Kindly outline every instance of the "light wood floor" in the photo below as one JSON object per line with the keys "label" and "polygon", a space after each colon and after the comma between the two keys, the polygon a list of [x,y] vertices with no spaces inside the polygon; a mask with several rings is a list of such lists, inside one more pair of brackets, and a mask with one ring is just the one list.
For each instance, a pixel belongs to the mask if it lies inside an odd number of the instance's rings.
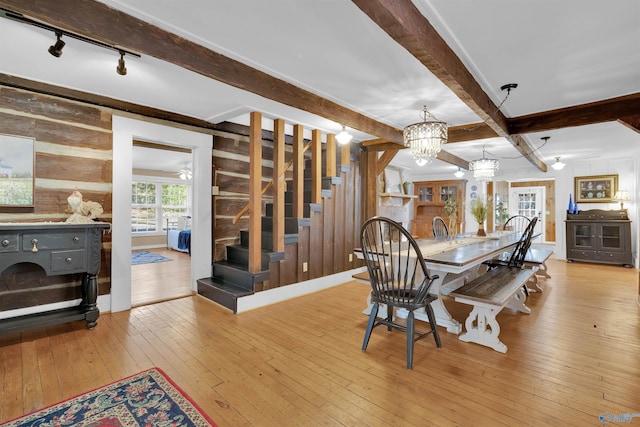
{"label": "light wood floor", "polygon": [[185,296],[192,294],[190,281],[191,273],[191,259],[189,254],[169,249],[158,248],[146,250],[171,259],[171,261],[136,265],[131,266],[132,285],[131,294],[131,299],[133,307]]}
{"label": "light wood floor", "polygon": [[[553,278],[544,282],[544,292],[529,296],[530,316],[505,310],[498,316],[502,329],[500,336],[509,348],[506,354],[460,340],[441,328],[443,347],[437,350],[431,337],[416,343],[413,372],[405,369],[405,342],[403,333],[376,328],[366,353],[360,350],[367,319],[362,313],[369,287],[353,282],[236,316],[197,295],[101,316],[95,329],[87,332],[80,322],[0,338],[0,422],[154,366],[162,368],[221,426],[365,426],[494,425],[596,426],[601,412],[640,414],[640,311],[637,302],[638,270],[551,260],[548,267]],[[444,301],[456,318],[463,320],[471,309],[448,299]],[[631,425],[640,424],[640,418],[633,419]]]}

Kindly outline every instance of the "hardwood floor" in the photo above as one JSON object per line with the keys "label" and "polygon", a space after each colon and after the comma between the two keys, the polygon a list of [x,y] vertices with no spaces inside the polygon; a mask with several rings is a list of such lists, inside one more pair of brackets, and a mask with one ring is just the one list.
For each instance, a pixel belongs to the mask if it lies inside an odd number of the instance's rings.
{"label": "hardwood floor", "polygon": [[191,271],[191,259],[189,254],[169,249],[149,249],[148,251],[171,259],[171,261],[136,265],[132,265],[131,272],[132,281],[131,298],[133,307],[191,295],[192,293],[190,281]]}
{"label": "hardwood floor", "polygon": [[[431,337],[416,343],[413,372],[405,369],[405,341],[403,333],[376,328],[366,352],[360,351],[367,319],[362,313],[369,286],[354,282],[238,315],[197,296],[173,300],[101,316],[95,329],[86,331],[81,322],[0,337],[0,422],[154,366],[162,368],[221,426],[344,426],[513,425],[595,426],[602,411],[612,414],[640,414],[640,311],[637,301],[637,269],[549,260],[550,279],[541,282],[545,291],[528,297],[531,316],[505,309],[499,315],[502,341],[509,346],[504,355],[482,346],[463,342],[441,328],[442,348],[437,349]],[[457,319],[463,320],[471,308],[448,299],[444,302]]]}

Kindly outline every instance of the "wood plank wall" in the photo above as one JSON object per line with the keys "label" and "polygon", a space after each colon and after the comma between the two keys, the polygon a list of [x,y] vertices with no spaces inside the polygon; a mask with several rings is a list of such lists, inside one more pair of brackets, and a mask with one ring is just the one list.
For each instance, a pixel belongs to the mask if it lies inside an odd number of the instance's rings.
{"label": "wood plank wall", "polygon": [[[69,215],[67,199],[76,186],[83,195],[84,200],[91,200],[101,204],[105,212],[98,218],[105,222],[111,222],[112,204],[112,171],[113,165],[112,134],[112,117],[110,113],[98,108],[54,97],[8,87],[0,86],[0,133],[35,138],[35,191],[33,208],[0,207],[0,222],[63,222]],[[45,277],[40,269],[35,270],[22,265],[18,268],[9,269],[0,276],[0,310],[7,310],[80,297],[80,275]],[[98,280],[100,295],[111,293],[111,235],[106,233],[103,237],[102,265]]]}
{"label": "wood plank wall", "polygon": [[[87,200],[96,201],[104,207],[104,214],[98,219],[111,223],[113,156],[111,112],[101,108],[46,95],[0,85],[0,133],[35,138],[35,208],[0,208],[0,222],[23,222],[64,221],[69,216],[67,198],[76,186]],[[264,289],[321,277],[361,266],[361,262],[348,256],[358,244],[358,235],[362,219],[360,151],[353,144],[351,150],[341,150],[335,154],[344,167],[336,172],[342,177],[342,183],[334,186],[331,199],[323,199],[321,212],[312,213],[311,227],[300,227],[299,242],[285,248],[286,260],[278,264],[277,272]],[[215,131],[213,157],[213,184],[219,187],[219,195],[214,197],[213,211],[214,260],[225,259],[225,245],[239,243],[240,230],[246,229],[248,224],[246,216],[234,225],[231,220],[247,204],[249,192],[248,184],[249,140],[247,128],[241,132]],[[0,311],[80,297],[80,275],[41,277],[39,272],[21,268],[0,276]],[[103,237],[102,267],[99,277],[99,295],[111,293],[111,235],[106,233]],[[273,141],[265,138],[268,133],[263,133],[263,161],[262,172],[264,185],[271,179],[273,162]],[[9,295],[28,283],[39,283],[29,294]],[[292,159],[291,137],[287,136],[285,161]],[[263,206],[273,198],[270,189],[263,198]],[[345,152],[351,158],[342,161]],[[284,177],[292,179],[290,170]]]}

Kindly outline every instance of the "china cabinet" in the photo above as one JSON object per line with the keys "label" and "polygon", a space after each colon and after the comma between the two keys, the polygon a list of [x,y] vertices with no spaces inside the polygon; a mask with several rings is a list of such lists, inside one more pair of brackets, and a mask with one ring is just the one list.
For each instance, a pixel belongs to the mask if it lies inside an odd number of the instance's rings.
{"label": "china cabinet", "polygon": [[448,218],[444,212],[444,206],[448,199],[454,198],[460,203],[458,212],[457,221],[458,227],[464,220],[464,209],[461,204],[464,202],[466,191],[466,180],[445,180],[443,181],[428,181],[414,182],[414,195],[417,197],[414,200],[414,212],[411,229],[413,235],[417,238],[433,237],[432,226],[432,221],[435,216],[441,216],[448,224]]}

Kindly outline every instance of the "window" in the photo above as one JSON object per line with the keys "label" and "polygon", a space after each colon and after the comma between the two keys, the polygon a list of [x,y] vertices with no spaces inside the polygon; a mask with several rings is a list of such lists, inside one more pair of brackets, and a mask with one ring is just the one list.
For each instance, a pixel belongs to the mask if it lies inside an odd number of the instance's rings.
{"label": "window", "polygon": [[168,228],[174,228],[178,217],[190,215],[190,208],[189,185],[144,181],[133,181],[132,186],[132,210],[131,229],[133,233],[156,233],[164,231]]}

